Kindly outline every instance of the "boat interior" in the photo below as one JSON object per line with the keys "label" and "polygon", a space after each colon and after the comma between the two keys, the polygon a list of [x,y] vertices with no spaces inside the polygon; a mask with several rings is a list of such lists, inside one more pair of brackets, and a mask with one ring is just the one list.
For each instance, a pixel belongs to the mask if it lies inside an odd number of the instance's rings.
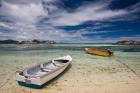
{"label": "boat interior", "polygon": [[24,75],[22,76],[29,77],[37,77],[45,75],[50,73],[51,72],[52,72],[58,69],[59,68],[63,67],[68,61],[69,63],[69,60],[53,60],[51,61],[37,65],[35,66],[24,70],[22,74]]}

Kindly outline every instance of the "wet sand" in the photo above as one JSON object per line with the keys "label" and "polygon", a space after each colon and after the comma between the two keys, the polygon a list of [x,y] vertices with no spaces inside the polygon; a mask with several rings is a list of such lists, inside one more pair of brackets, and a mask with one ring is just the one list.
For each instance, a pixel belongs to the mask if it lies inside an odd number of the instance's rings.
{"label": "wet sand", "polygon": [[[139,52],[137,54],[135,53],[129,53],[129,56],[126,51],[122,53],[117,51],[113,57],[106,57],[94,56],[86,54],[82,52],[77,51],[73,52],[69,51],[65,52],[61,53],[60,56],[65,55],[65,53],[69,53],[73,57],[72,66],[63,74],[51,82],[42,89],[33,89],[21,86],[18,85],[15,80],[15,71],[20,69],[34,65],[40,62],[42,62],[42,60],[50,59],[56,57],[58,57],[58,53],[56,56],[55,52],[50,55],[50,54],[47,55],[35,53],[32,55],[24,53],[19,53],[15,54],[12,53],[8,54],[4,54],[0,56],[0,67],[1,65],[0,72],[0,93],[140,93],[140,63],[140,57],[138,56]],[[130,55],[135,55],[133,54],[138,55],[135,57]]]}

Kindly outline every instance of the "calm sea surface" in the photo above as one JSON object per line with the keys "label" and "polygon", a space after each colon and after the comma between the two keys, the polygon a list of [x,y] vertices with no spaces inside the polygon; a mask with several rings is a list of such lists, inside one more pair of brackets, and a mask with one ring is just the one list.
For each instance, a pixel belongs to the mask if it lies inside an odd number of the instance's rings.
{"label": "calm sea surface", "polygon": [[[0,44],[0,63],[3,63],[4,61],[9,62],[8,60],[10,59],[10,63],[15,62],[15,58],[16,59],[26,62],[25,63],[28,61],[32,61],[35,60],[35,62],[38,61],[49,59],[51,59],[55,57],[58,57],[66,55],[71,55],[76,62],[91,60],[90,58],[103,58],[98,56],[93,56],[85,53],[84,50],[85,47],[94,47],[102,49],[108,49],[114,51],[114,56],[110,58],[116,57],[114,58],[120,59],[122,58],[128,60],[131,58],[131,59],[140,60],[140,46],[134,46],[122,45],[104,44],[56,44],[52,45],[40,44],[36,45],[36,44],[21,45],[11,44]],[[83,58],[82,59],[82,60],[79,59]]]}
{"label": "calm sea surface", "polygon": [[0,44],[0,52],[3,51],[27,51],[42,50],[46,51],[48,50],[52,50],[52,51],[56,50],[60,50],[61,53],[62,50],[77,51],[84,51],[82,50],[86,47],[94,47],[102,49],[107,49],[115,51],[128,52],[140,52],[140,46],[138,45],[130,45],[132,46],[125,45],[121,45],[105,44],[56,44],[52,45],[40,44],[36,45],[36,44],[31,45],[33,44],[18,45],[16,44]]}
{"label": "calm sea surface", "polygon": [[[61,44],[47,45],[43,44],[37,45],[26,45],[6,44],[0,44],[0,92],[5,91],[1,93],[26,93],[21,90],[18,90],[19,89],[17,84],[15,80],[15,71],[38,64],[38,63],[58,57],[66,55],[71,55],[73,59],[71,68],[67,74],[66,74],[58,80],[59,84],[63,85],[64,84],[65,86],[65,81],[63,80],[67,79],[71,85],[75,86],[76,83],[74,83],[75,80],[79,80],[80,77],[82,79],[86,76],[83,76],[89,73],[87,73],[89,70],[91,74],[88,75],[92,77],[94,83],[96,81],[100,82],[100,80],[98,81],[99,77],[101,77],[105,74],[110,73],[115,73],[113,74],[108,74],[110,75],[117,75],[113,78],[111,78],[111,76],[108,77],[108,75],[105,77],[110,78],[106,80],[110,80],[109,82],[114,82],[115,81],[110,81],[112,80],[116,77],[120,77],[124,76],[129,77],[128,75],[132,74],[132,75],[136,77],[140,77],[140,46],[128,46],[122,45],[102,44]],[[85,47],[94,47],[102,49],[108,49],[113,51],[114,55],[111,57],[104,57],[86,54],[84,50]],[[83,83],[83,79],[76,84],[84,85],[87,84],[89,79],[85,80],[84,80],[86,83]],[[95,78],[95,74],[97,74],[101,75],[101,76]],[[123,80],[122,77],[119,81],[125,81],[126,79]],[[70,80],[74,80],[72,84]],[[66,82],[66,85],[69,85],[68,82]],[[13,89],[13,88],[17,88],[17,90],[14,90]],[[6,92],[9,90],[11,92]],[[14,92],[16,91],[21,91],[19,92]],[[86,72],[86,74],[82,74],[85,73]],[[76,74],[80,73],[79,74],[79,75]],[[115,79],[118,80],[120,79]]]}

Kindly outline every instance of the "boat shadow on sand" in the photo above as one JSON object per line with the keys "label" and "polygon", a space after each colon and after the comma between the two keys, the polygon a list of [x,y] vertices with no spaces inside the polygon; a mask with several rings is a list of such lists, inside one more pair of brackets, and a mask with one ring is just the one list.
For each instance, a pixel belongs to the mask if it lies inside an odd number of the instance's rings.
{"label": "boat shadow on sand", "polygon": [[50,85],[61,77],[67,72],[68,72],[68,71],[72,66],[72,64],[69,64],[69,65],[64,71],[54,78],[47,82],[41,86],[39,87],[31,84],[25,83],[27,84],[20,82],[17,83],[21,86],[23,86],[28,88],[37,89],[41,89],[46,88]]}

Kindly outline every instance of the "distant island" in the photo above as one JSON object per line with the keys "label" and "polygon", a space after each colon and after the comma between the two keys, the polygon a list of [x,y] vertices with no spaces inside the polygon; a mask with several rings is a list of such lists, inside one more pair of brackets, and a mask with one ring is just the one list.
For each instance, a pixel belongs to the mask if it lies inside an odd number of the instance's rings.
{"label": "distant island", "polygon": [[0,40],[0,44],[55,44],[56,42],[52,40],[24,40],[20,41],[14,40]]}
{"label": "distant island", "polygon": [[120,45],[140,45],[140,41],[130,40],[121,40],[123,41],[118,41],[115,43],[113,44]]}

